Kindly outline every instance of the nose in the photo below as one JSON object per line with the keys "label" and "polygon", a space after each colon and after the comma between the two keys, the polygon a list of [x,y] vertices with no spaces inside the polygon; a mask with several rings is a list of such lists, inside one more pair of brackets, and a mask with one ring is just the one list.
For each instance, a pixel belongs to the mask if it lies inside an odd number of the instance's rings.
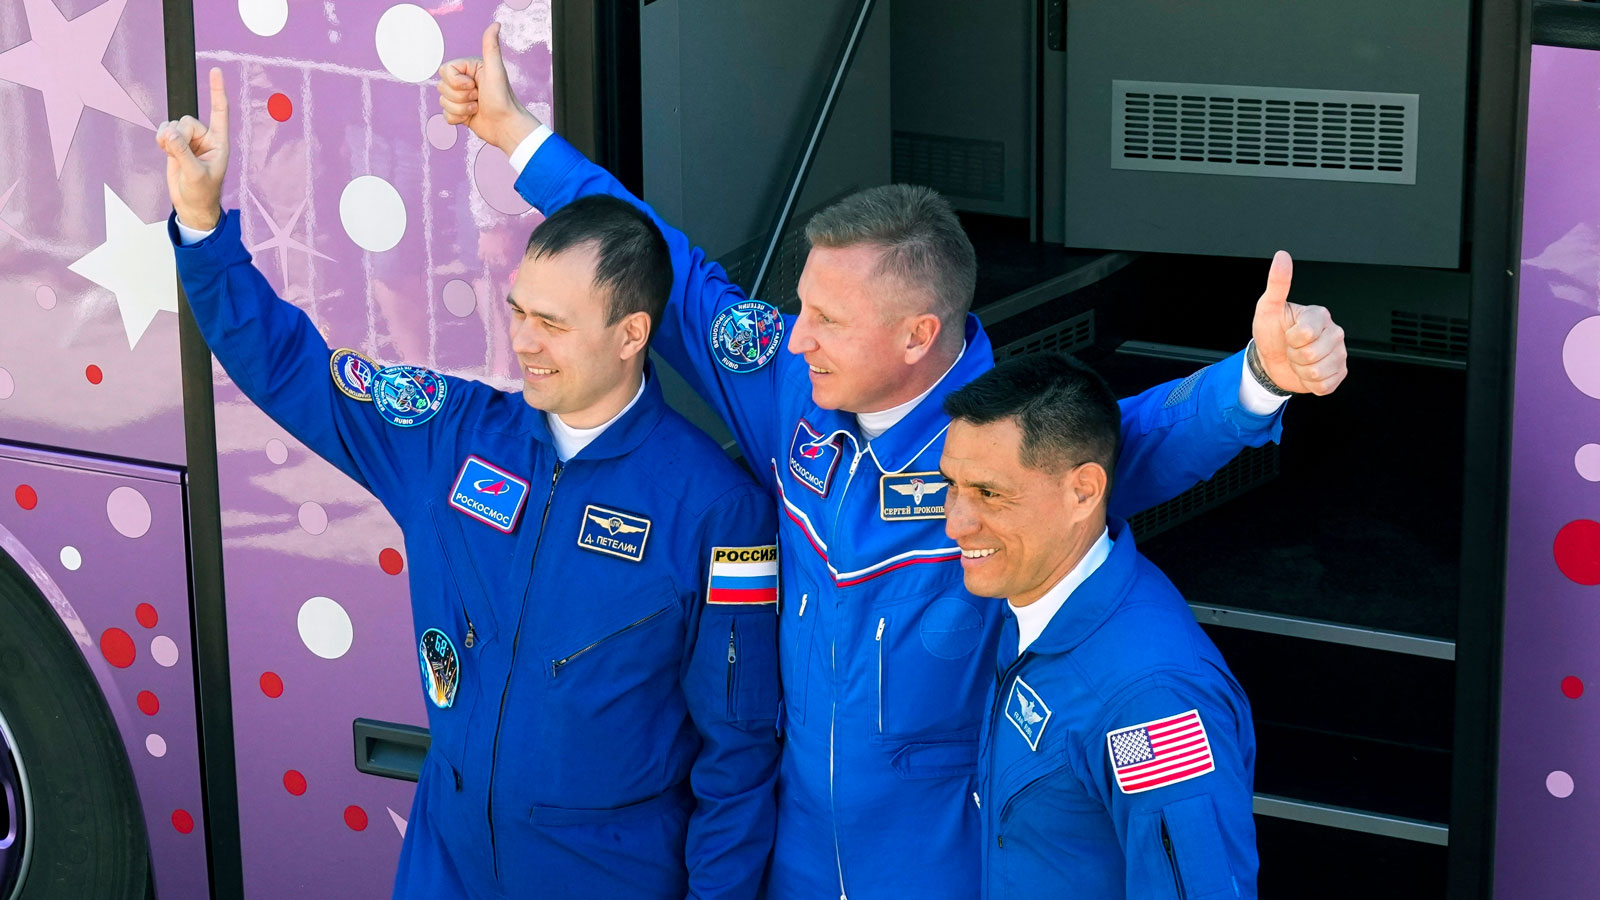
{"label": "nose", "polygon": [[810,327],[805,323],[805,316],[800,316],[795,319],[791,328],[787,348],[793,354],[800,355],[817,350],[819,346],[816,340],[812,337]]}
{"label": "nose", "polygon": [[531,326],[531,319],[525,319],[520,322],[513,320],[510,327],[510,338],[513,351],[520,356],[536,354],[542,350],[542,344],[538,338],[537,330]]}
{"label": "nose", "polygon": [[977,530],[977,520],[968,503],[961,498],[959,492],[952,490],[946,500],[946,535],[957,542],[963,537],[973,535]]}

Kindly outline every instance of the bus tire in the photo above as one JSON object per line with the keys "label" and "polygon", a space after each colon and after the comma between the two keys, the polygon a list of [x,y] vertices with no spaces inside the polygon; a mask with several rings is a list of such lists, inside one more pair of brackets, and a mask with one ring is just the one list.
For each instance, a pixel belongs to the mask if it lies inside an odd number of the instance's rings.
{"label": "bus tire", "polygon": [[12,736],[31,800],[23,838],[27,846],[27,866],[15,888],[0,885],[0,900],[145,900],[151,877],[145,826],[125,748],[93,674],[55,613],[12,559],[0,552],[0,677],[0,714]]}

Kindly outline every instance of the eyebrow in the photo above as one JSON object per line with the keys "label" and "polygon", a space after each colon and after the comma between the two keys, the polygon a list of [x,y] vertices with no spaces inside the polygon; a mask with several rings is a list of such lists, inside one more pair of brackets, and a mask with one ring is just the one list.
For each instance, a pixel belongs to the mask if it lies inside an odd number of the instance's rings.
{"label": "eyebrow", "polygon": [[507,304],[515,311],[521,312],[525,315],[544,319],[559,326],[569,326],[567,320],[549,313],[535,311],[522,308],[509,294],[506,297]]}
{"label": "eyebrow", "polygon": [[970,489],[985,490],[998,493],[1002,490],[993,484],[982,481],[976,481],[961,485],[952,477],[941,468],[937,472],[948,483],[966,487]]}

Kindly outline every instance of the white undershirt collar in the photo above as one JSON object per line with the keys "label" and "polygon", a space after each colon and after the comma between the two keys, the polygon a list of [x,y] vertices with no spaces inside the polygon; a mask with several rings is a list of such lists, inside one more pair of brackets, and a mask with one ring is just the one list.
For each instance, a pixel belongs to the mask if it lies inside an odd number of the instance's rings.
{"label": "white undershirt collar", "polygon": [[960,361],[968,345],[964,342],[961,351],[944,374],[917,397],[889,409],[877,412],[856,414],[857,425],[862,437],[869,442],[881,435],[897,424],[923,401],[939,383],[943,381]]}
{"label": "white undershirt collar", "polygon": [[1039,637],[1073,592],[1097,570],[1109,556],[1112,548],[1112,542],[1107,528],[1072,570],[1035,602],[1023,607],[1007,604],[1017,619],[1018,628],[1019,656],[1035,640]]}
{"label": "white undershirt collar", "polygon": [[644,393],[645,381],[642,376],[640,386],[633,398],[625,407],[609,420],[593,428],[577,428],[567,425],[556,414],[546,413],[546,418],[559,459],[564,463],[580,452],[636,405]]}

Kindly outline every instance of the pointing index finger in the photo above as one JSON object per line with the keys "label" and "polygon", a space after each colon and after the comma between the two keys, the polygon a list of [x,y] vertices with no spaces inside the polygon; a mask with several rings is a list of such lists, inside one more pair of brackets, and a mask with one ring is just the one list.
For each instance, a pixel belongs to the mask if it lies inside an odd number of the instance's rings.
{"label": "pointing index finger", "polygon": [[229,107],[222,70],[214,66],[209,73],[211,99],[209,129],[216,134],[219,140],[225,147],[228,143],[229,131]]}

